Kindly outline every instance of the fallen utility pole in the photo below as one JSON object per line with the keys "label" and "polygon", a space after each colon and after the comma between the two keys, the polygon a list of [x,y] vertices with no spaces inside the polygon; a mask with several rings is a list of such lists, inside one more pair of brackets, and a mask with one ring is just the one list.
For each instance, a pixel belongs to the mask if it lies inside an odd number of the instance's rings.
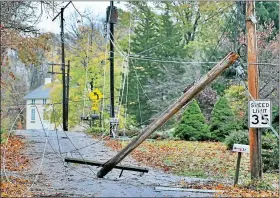
{"label": "fallen utility pole", "polygon": [[98,178],[102,178],[116,166],[120,162],[130,153],[137,147],[155,131],[159,128],[166,122],[176,113],[187,103],[189,102],[200,92],[215,79],[226,69],[231,65],[237,60],[239,56],[231,51],[227,56],[214,67],[202,78],[182,95],[178,100],[167,109],[156,119],[148,126],[134,139],[123,149],[115,156],[106,162],[102,168],[101,168],[97,174]]}
{"label": "fallen utility pole", "polygon": [[[255,5],[255,1],[246,1],[246,18],[247,40],[247,52],[248,72],[248,88],[251,95],[254,99],[259,99],[259,80],[258,65],[249,63],[257,63],[257,51],[256,30],[256,26]],[[250,155],[250,165],[251,179],[260,179],[262,176],[262,170],[261,147],[261,131],[256,128],[249,128],[249,133]]]}
{"label": "fallen utility pole", "polygon": [[[100,162],[90,160],[86,160],[75,158],[68,158],[68,157],[64,159],[65,162],[76,163],[80,164],[84,164],[94,166],[102,166],[105,164]],[[148,173],[149,170],[145,168],[134,167],[132,166],[128,166],[118,165],[120,166],[115,166],[116,169],[118,169],[132,171],[146,173]]]}

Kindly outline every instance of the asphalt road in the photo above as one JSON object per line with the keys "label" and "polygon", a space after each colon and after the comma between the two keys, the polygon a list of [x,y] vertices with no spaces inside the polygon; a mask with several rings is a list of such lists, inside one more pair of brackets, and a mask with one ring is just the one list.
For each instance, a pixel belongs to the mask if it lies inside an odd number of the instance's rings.
{"label": "asphalt road", "polygon": [[[17,135],[23,136],[27,142],[27,147],[23,154],[30,156],[32,163],[32,168],[24,174],[25,178],[33,182],[37,174],[37,179],[32,186],[31,190],[34,195],[41,196],[55,196],[84,197],[204,197],[213,196],[213,194],[175,191],[155,191],[156,186],[175,187],[182,180],[190,182],[200,180],[193,178],[176,176],[149,168],[149,173],[145,173],[142,177],[139,172],[124,171],[121,178],[119,178],[121,170],[115,169],[101,179],[96,177],[99,167],[69,163],[65,164],[63,160],[65,156],[87,159],[104,162],[116,154],[116,152],[105,146],[102,141],[98,141],[81,132],[63,132],[47,131],[48,138],[42,130],[25,130],[21,131],[17,131]],[[121,164],[124,165],[143,166],[128,156]],[[44,157],[42,161],[42,156],[44,152]],[[41,161],[43,163],[40,170]],[[82,148],[77,151],[76,148]],[[46,139],[49,142],[46,144]]]}

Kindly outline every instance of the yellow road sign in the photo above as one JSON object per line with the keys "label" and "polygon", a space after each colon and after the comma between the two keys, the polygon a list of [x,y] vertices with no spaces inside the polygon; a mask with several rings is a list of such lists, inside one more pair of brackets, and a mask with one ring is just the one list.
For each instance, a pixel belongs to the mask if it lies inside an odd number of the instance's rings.
{"label": "yellow road sign", "polygon": [[89,96],[91,100],[99,100],[103,98],[103,94],[101,93],[99,89],[95,88],[92,92],[89,93]]}
{"label": "yellow road sign", "polygon": [[94,111],[98,111],[99,109],[99,107],[98,102],[93,102],[92,105],[92,110]]}

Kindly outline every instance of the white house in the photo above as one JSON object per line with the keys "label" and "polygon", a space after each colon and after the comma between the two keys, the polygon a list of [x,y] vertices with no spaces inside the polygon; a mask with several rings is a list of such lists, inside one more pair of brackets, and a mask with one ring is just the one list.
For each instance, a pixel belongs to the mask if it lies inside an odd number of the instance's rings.
{"label": "white house", "polygon": [[54,125],[50,123],[50,120],[45,118],[45,113],[47,106],[48,108],[47,104],[49,104],[50,94],[51,89],[45,85],[51,83],[51,78],[45,78],[45,84],[28,93],[24,98],[25,100],[26,98],[26,129],[43,129],[43,127],[44,126],[45,129],[52,130],[54,129]]}

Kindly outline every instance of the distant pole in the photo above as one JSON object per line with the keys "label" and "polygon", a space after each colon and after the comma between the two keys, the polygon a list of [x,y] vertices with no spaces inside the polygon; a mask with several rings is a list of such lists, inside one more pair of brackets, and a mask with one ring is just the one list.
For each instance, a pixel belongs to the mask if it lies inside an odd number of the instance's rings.
{"label": "distant pole", "polygon": [[[254,99],[259,99],[259,79],[258,68],[257,61],[257,49],[256,32],[256,28],[255,1],[246,1],[246,19],[247,41],[247,49],[248,75],[248,87],[250,93]],[[260,131],[256,128],[249,128],[249,133],[250,155],[250,164],[251,178],[252,180],[257,179],[261,179],[262,175],[262,169],[261,146],[261,135]]]}
{"label": "distant pole", "polygon": [[[114,44],[113,46],[114,38],[114,22],[110,19],[112,19],[112,16],[111,16],[113,8],[113,1],[110,1],[110,11],[106,13],[109,15],[108,17],[110,28],[110,102],[111,106],[110,111],[110,117],[113,118],[115,117],[114,104]],[[112,138],[113,134],[114,124],[110,122],[110,135]]]}
{"label": "distant pole", "polygon": [[68,126],[69,110],[69,96],[70,88],[69,90],[70,75],[70,60],[68,60],[67,71],[67,76],[66,81],[67,79],[66,86],[67,95],[66,98],[66,114],[67,128],[68,130]]}
{"label": "distant pole", "polygon": [[[65,43],[64,34],[64,16],[63,16],[65,8],[72,2],[70,0],[64,8],[61,8],[61,12],[56,15],[52,20],[53,22],[60,14],[61,16],[61,46],[62,50],[61,54],[62,62],[61,60],[62,80],[63,87],[62,94],[62,109],[63,117],[63,129],[64,131],[68,131],[68,113],[69,95],[69,77],[70,67],[70,63],[68,60],[68,65],[67,78],[66,80],[65,55],[64,41]],[[52,69],[52,73],[54,73],[53,71],[53,67]]]}
{"label": "distant pole", "polygon": [[63,17],[64,12],[64,8],[61,8],[61,39],[62,57],[62,65],[61,70],[62,68],[62,74],[63,94],[63,128],[64,131],[68,131],[68,127],[67,110],[67,102],[66,95],[67,97],[66,83],[65,60],[65,56],[64,41],[65,43],[64,36],[64,15]]}

